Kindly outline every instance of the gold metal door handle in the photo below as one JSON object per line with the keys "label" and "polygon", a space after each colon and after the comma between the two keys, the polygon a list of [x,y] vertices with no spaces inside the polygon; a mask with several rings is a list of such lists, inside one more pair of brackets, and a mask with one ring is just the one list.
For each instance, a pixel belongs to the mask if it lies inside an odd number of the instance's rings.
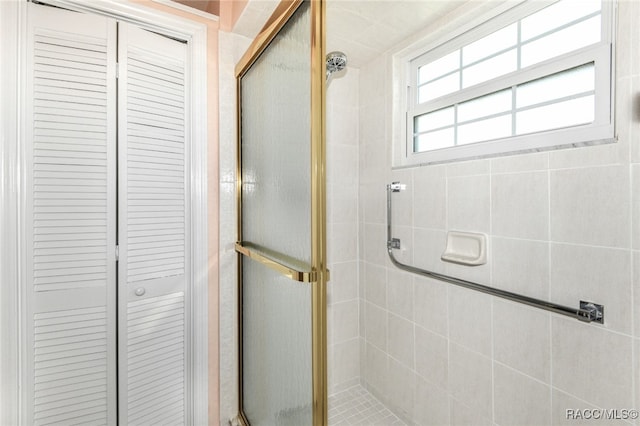
{"label": "gold metal door handle", "polygon": [[[246,242],[237,242],[235,245],[235,251],[256,261],[295,281],[307,283],[318,282],[318,272],[312,270],[302,271],[287,265],[281,260],[276,258],[282,258],[286,257],[275,252],[271,252],[265,249]],[[301,263],[298,261],[290,260],[290,263]],[[329,271],[327,269],[327,281]]]}

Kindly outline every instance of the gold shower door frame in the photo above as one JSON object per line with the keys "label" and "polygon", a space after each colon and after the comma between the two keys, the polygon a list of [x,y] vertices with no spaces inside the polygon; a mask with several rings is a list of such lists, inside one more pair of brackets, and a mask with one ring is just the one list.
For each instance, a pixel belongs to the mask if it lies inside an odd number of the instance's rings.
{"label": "gold shower door frame", "polygon": [[[326,102],[325,59],[325,0],[282,0],[268,23],[256,38],[235,68],[237,92],[237,151],[236,190],[237,214],[237,241],[235,248],[238,255],[238,297],[239,305],[238,314],[239,336],[239,420],[246,425],[249,425],[243,406],[243,370],[242,366],[243,346],[243,296],[242,292],[243,258],[249,258],[295,281],[311,286],[311,297],[312,393],[312,406],[313,426],[326,426],[328,421],[327,410],[327,359],[326,284],[329,279],[326,256],[326,183],[325,108]],[[310,31],[311,93],[310,105],[311,183],[310,194],[311,200],[311,270],[296,270],[272,257],[263,250],[253,250],[252,244],[243,242],[242,221],[242,172],[241,79],[297,10],[306,1],[310,3],[311,25]]]}

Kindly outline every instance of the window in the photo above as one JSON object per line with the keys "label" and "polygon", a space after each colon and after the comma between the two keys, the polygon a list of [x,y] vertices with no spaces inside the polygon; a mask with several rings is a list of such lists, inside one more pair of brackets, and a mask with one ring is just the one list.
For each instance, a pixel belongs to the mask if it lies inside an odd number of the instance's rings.
{"label": "window", "polygon": [[437,162],[567,146],[613,140],[612,60],[613,54],[613,4],[607,1],[595,0],[562,0],[545,7],[538,2],[525,2],[433,48],[403,57],[407,68],[406,127],[401,165]]}

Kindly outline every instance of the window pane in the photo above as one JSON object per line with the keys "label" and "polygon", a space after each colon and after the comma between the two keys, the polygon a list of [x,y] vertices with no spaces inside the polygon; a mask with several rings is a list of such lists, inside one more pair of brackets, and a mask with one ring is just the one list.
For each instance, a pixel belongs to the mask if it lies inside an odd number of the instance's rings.
{"label": "window pane", "polygon": [[584,97],[557,103],[516,113],[516,133],[518,135],[579,125],[593,122],[595,111],[595,95],[589,95]]}
{"label": "window pane", "polygon": [[523,68],[583,47],[596,43],[600,41],[601,21],[600,15],[597,16],[537,40],[522,46],[521,56],[521,65]]}
{"label": "window pane", "polygon": [[518,86],[516,90],[516,107],[521,108],[581,93],[592,91],[595,89],[595,66],[593,62],[582,66],[571,69],[558,73]]}
{"label": "window pane", "polygon": [[469,87],[517,70],[517,54],[516,49],[515,49],[479,63],[463,70],[463,88]]}
{"label": "window pane", "polygon": [[454,107],[450,107],[444,109],[421,115],[415,119],[415,133],[423,133],[435,129],[454,125]]}
{"label": "window pane", "polygon": [[462,103],[458,107],[458,122],[463,122],[503,112],[511,111],[512,105],[512,100],[511,89],[507,89],[502,91],[494,93],[481,97]]}
{"label": "window pane", "polygon": [[418,103],[422,103],[439,97],[460,90],[459,72],[455,73],[432,82],[424,85],[419,88]]}
{"label": "window pane", "polygon": [[456,51],[428,64],[419,67],[418,74],[418,83],[419,85],[439,77],[456,70],[460,67],[460,58],[459,60],[460,50],[456,50]]}
{"label": "window pane", "polygon": [[458,145],[460,145],[489,140],[512,136],[512,123],[511,114],[508,115],[502,116],[462,125],[458,127]]}
{"label": "window pane", "polygon": [[601,0],[589,0],[569,1],[565,0],[557,3],[521,20],[521,33],[522,41],[526,41],[537,36],[595,12],[601,9]]}
{"label": "window pane", "polygon": [[517,24],[515,23],[468,45],[463,48],[463,66],[480,60],[498,52],[514,46],[517,44]]}
{"label": "window pane", "polygon": [[414,152],[421,152],[450,147],[454,146],[454,128],[449,128],[433,132],[422,134],[414,138]]}

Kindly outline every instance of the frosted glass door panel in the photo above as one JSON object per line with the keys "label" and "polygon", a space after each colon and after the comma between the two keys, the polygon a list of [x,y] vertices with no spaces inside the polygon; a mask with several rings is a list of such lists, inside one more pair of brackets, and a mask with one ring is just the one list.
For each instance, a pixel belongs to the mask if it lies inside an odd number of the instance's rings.
{"label": "frosted glass door panel", "polygon": [[[302,271],[311,271],[311,16],[309,2],[303,2],[240,79],[241,133],[241,237],[244,247],[265,256],[274,262]],[[268,266],[269,262],[247,256],[242,258],[242,411],[251,425],[313,425],[312,312],[312,284],[295,281]]]}
{"label": "frosted glass door panel", "polygon": [[311,286],[293,281],[250,259],[246,259],[243,263],[243,400],[244,412],[252,426],[269,425],[312,425],[312,395]]}
{"label": "frosted glass door panel", "polygon": [[244,240],[310,264],[311,207],[310,126],[310,75],[310,18],[309,5],[304,3],[242,78],[241,83],[242,180],[243,214],[242,223]]}

